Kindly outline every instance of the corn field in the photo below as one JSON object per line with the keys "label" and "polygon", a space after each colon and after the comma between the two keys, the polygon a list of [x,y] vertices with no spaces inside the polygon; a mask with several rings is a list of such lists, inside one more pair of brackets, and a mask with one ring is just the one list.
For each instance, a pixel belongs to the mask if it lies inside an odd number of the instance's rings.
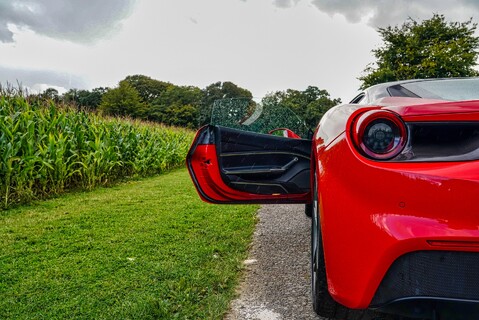
{"label": "corn field", "polygon": [[158,174],[175,167],[183,165],[188,148],[193,136],[192,131],[124,119],[103,118],[97,115],[80,112],[64,107],[58,107],[54,103],[37,100],[31,100],[18,93],[14,94],[2,92],[0,97],[0,208],[4,209],[16,203],[26,203],[32,200],[44,198],[59,194],[67,190],[78,189],[90,190],[96,186],[108,184],[125,178]]}

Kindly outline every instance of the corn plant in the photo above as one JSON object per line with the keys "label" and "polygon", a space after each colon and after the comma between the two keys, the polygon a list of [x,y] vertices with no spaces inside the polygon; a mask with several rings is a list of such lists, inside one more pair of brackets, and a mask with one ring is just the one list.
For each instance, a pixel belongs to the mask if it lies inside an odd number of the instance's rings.
{"label": "corn plant", "polygon": [[0,90],[0,208],[6,208],[16,203],[25,203],[35,199],[40,199],[78,188],[90,190],[95,187],[131,177],[152,175],[160,173],[183,164],[192,136],[192,131],[125,119],[103,118],[97,115],[79,112],[64,106],[58,106],[50,102],[31,100],[20,93],[7,92]]}

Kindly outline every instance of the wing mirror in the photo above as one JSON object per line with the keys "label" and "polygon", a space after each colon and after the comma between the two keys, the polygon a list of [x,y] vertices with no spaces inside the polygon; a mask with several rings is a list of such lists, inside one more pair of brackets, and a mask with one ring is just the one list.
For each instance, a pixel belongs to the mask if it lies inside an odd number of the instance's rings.
{"label": "wing mirror", "polygon": [[268,132],[268,134],[285,137],[287,138],[300,139],[301,137],[291,130],[286,128],[277,128]]}

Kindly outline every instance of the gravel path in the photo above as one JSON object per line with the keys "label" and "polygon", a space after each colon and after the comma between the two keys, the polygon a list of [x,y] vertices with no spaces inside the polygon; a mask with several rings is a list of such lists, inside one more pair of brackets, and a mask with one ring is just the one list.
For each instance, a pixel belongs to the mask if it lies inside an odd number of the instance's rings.
{"label": "gravel path", "polygon": [[[310,228],[311,220],[304,215],[304,205],[263,205],[259,211],[258,216],[259,220],[254,236],[252,249],[248,258],[245,262],[246,268],[245,278],[239,289],[239,297],[232,302],[229,312],[224,320],[327,320],[316,315],[312,308],[310,293]],[[366,312],[360,319],[392,320],[396,319],[413,320],[408,318],[394,317],[389,315]]]}
{"label": "gravel path", "polygon": [[320,319],[312,310],[310,295],[310,234],[310,220],[304,215],[304,205],[268,205],[261,208],[259,212],[259,220],[255,233],[250,257],[246,260],[247,270],[243,284],[241,285],[239,298],[232,302],[230,313],[226,316],[225,320],[251,320]]}

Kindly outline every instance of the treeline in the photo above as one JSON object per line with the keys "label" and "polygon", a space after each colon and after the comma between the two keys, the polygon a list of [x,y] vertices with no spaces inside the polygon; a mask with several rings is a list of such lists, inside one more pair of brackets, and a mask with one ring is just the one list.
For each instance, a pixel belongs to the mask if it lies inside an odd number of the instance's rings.
{"label": "treeline", "polygon": [[[49,88],[40,94],[41,97],[73,105],[80,109],[95,111],[112,116],[123,116],[177,126],[195,129],[209,122],[214,101],[221,99],[240,98],[253,99],[253,95],[249,90],[242,88],[231,82],[216,82],[203,89],[193,86],[179,86],[171,83],[153,79],[144,75],[131,75],[120,81],[117,87],[113,88],[98,87],[92,90],[83,90],[71,89],[61,96],[55,88]],[[300,117],[305,120],[310,127],[314,128],[325,111],[331,107],[341,102],[340,99],[332,99],[327,91],[313,86],[310,86],[303,91],[290,89],[271,93],[262,99],[261,103],[282,105],[291,109]]]}

